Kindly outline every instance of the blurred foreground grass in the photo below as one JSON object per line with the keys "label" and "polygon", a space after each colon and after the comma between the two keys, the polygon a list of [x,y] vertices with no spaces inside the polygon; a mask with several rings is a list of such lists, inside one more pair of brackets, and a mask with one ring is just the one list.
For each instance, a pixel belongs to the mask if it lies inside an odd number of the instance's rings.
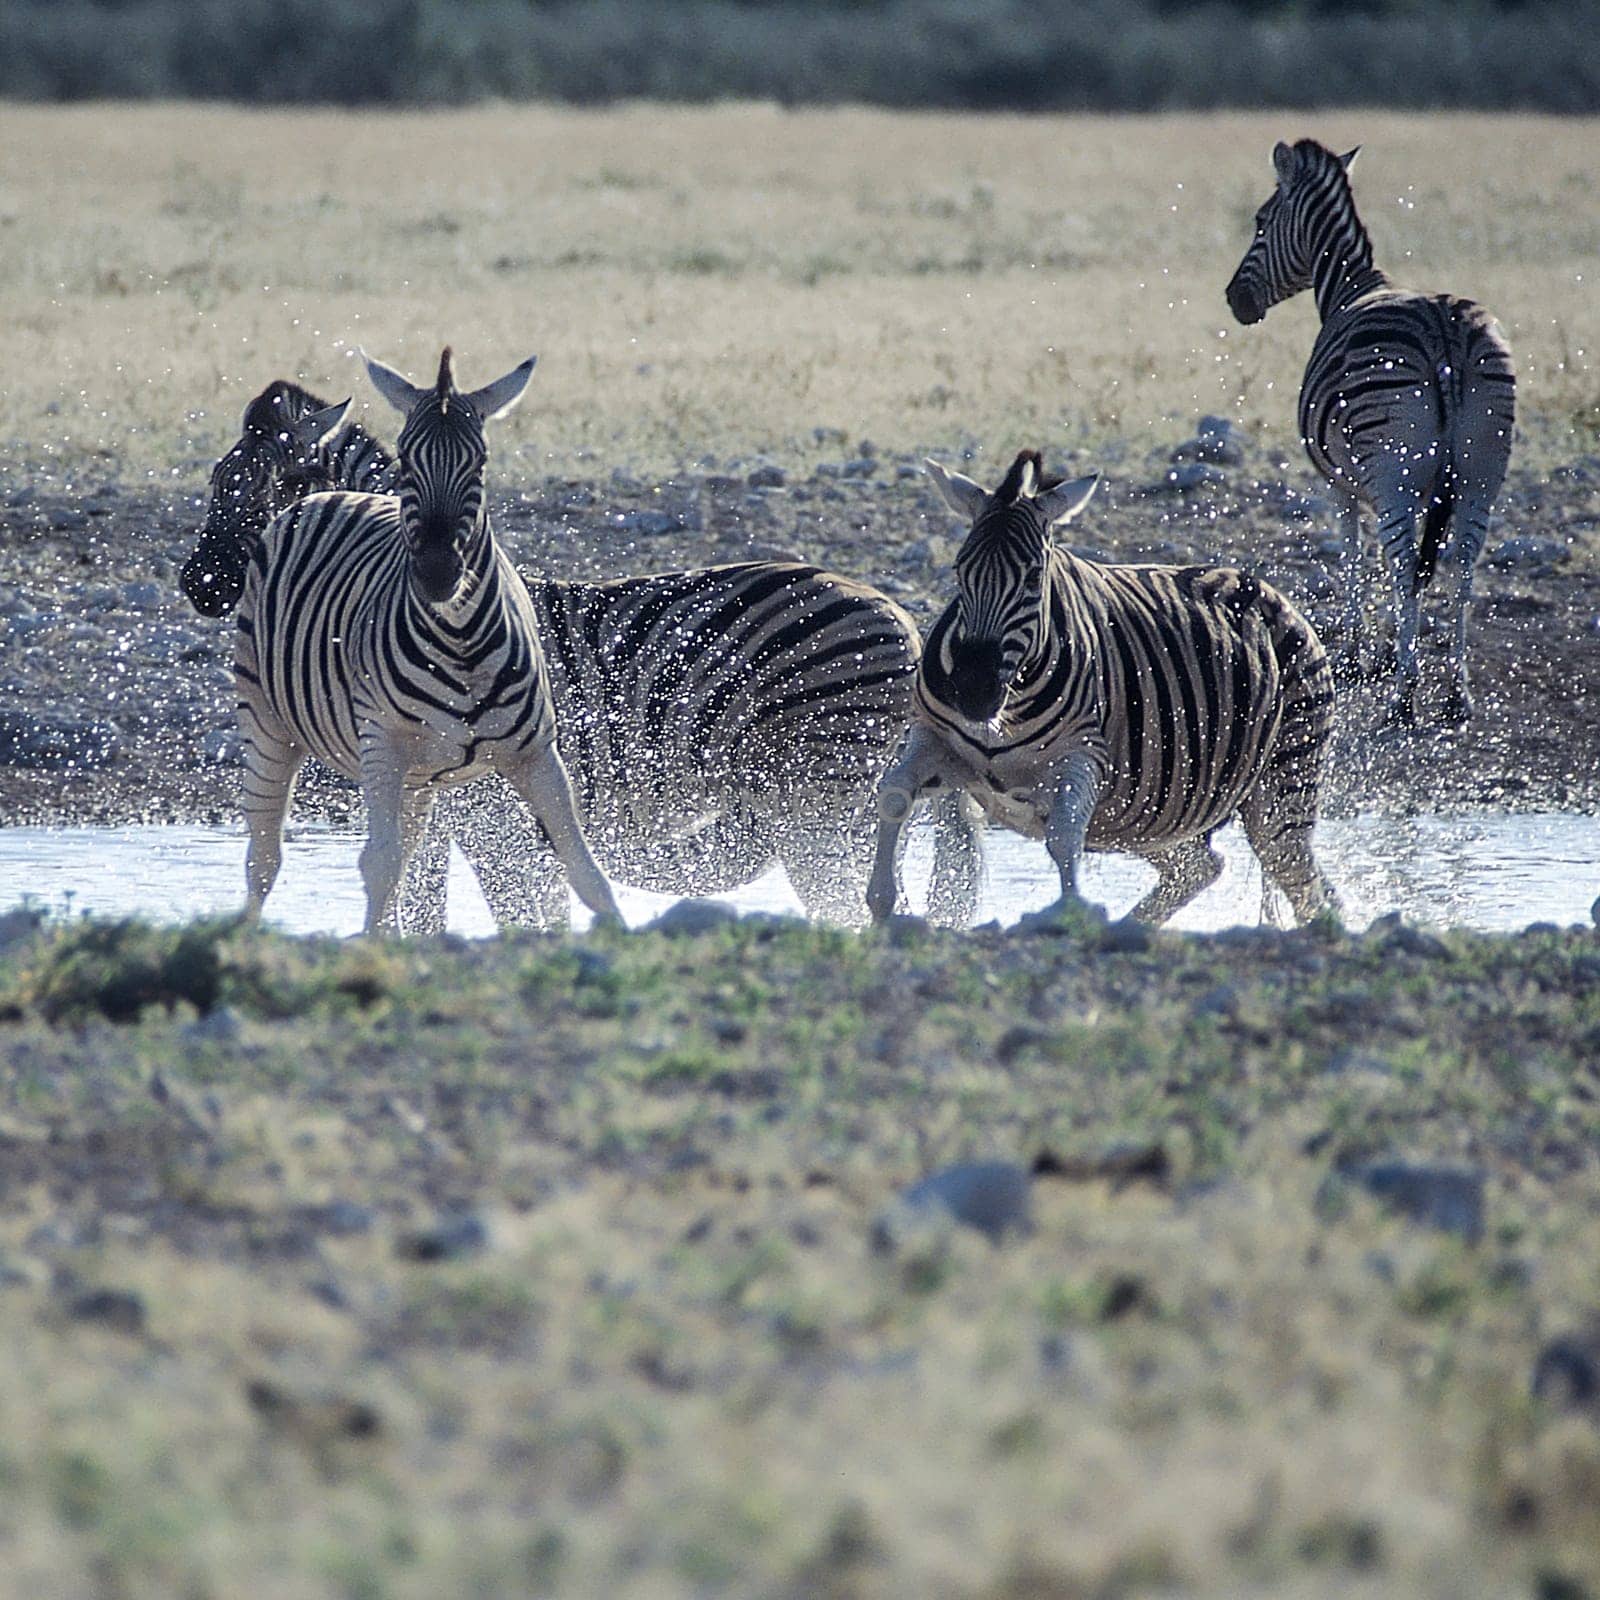
{"label": "blurred foreground grass", "polygon": [[[1600,1306],[1600,947],[1592,930],[1434,936],[1386,923],[1358,940],[1327,930],[1157,937],[1141,950],[1089,926],[1058,936],[843,933],[751,921],[705,935],[341,944],[210,926],[52,925],[0,953],[0,1593],[138,1596],[681,1595],[1582,1595],[1600,1592],[1600,1424],[1590,1323]],[[1032,1227],[1000,1241],[892,1204],[919,1177],[970,1157],[1032,1166]],[[1467,1210],[1384,1211],[1357,1176],[1380,1158],[1471,1180]]]}

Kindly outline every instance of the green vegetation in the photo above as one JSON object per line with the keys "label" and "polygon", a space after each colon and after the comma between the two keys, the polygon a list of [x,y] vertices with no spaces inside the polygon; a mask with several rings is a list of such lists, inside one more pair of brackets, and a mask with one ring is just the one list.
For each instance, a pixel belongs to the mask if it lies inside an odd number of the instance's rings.
{"label": "green vegetation", "polygon": [[[1600,947],[1592,930],[1430,936],[1388,923],[1355,940],[1332,928],[1154,939],[1146,950],[1109,950],[1092,921],[1072,935],[934,934],[911,924],[860,937],[771,922],[710,933],[387,943],[294,940],[237,925],[50,924],[0,951],[0,1484],[0,1594],[398,1596],[451,1593],[1039,1596],[1594,1594],[1600,1582],[1600,1416],[1584,1383],[1600,1277],[1591,1221],[1600,1198]],[[967,1158],[1031,1166],[1031,1227],[998,1243],[894,1199],[923,1175]],[[1469,1176],[1466,1220],[1368,1172],[1401,1162],[1409,1184]]]}
{"label": "green vegetation", "polygon": [[266,103],[369,105],[458,104],[497,97],[595,104],[630,98],[700,101],[728,98],[1020,111],[1138,111],[1216,107],[1367,105],[1591,112],[1600,107],[1600,8],[1591,0],[1464,4],[1454,0],[1091,0],[1028,7],[1009,0],[679,0],[284,0],[258,9],[223,0],[14,0],[0,15],[0,94],[41,99],[188,97]]}

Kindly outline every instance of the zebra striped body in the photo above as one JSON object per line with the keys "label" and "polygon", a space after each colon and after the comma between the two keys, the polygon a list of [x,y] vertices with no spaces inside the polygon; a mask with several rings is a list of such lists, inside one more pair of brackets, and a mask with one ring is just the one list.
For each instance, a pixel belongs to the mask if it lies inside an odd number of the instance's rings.
{"label": "zebra striped body", "polygon": [[1371,241],[1356,211],[1347,173],[1356,151],[1341,158],[1312,140],[1273,152],[1279,187],[1257,214],[1257,234],[1226,291],[1237,320],[1253,324],[1276,302],[1312,287],[1322,322],[1301,387],[1298,424],[1311,461],[1339,495],[1345,546],[1345,602],[1341,667],[1358,676],[1363,587],[1360,580],[1362,508],[1372,511],[1394,592],[1398,684],[1390,718],[1409,725],[1415,718],[1420,595],[1442,561],[1453,570],[1455,585],[1454,676],[1443,717],[1456,722],[1471,714],[1466,655],[1466,624],[1473,574],[1509,459],[1515,411],[1511,350],[1491,314],[1470,300],[1400,289],[1374,266]]}
{"label": "zebra striped body", "polygon": [[880,789],[879,857],[869,902],[880,916],[892,901],[891,865],[899,821],[918,792],[945,785],[971,794],[997,823],[1047,842],[1061,872],[1063,899],[1075,895],[1077,866],[1083,849],[1129,851],[1153,862],[1160,881],[1134,914],[1162,921],[1215,878],[1221,863],[1208,843],[1214,830],[1238,814],[1266,870],[1303,919],[1333,902],[1309,852],[1321,758],[1331,726],[1331,680],[1325,653],[1310,626],[1276,590],[1235,569],[1101,565],[1052,546],[1048,531],[1086,504],[1097,478],[1066,484],[1040,478],[1038,453],[1023,452],[995,494],[929,463],[947,496],[974,524],[956,564],[960,593],[929,634],[917,680],[911,740]]}
{"label": "zebra striped body", "polygon": [[[904,610],[874,589],[807,564],[757,562],[593,583],[561,581],[524,573],[545,655],[558,739],[590,846],[610,877],[674,895],[718,893],[751,881],[779,862],[808,913],[844,922],[859,921],[871,858],[874,788],[905,734],[921,641]],[[560,926],[567,918],[567,885],[543,840],[495,786],[473,783],[444,797],[405,882],[401,918],[410,930],[443,926],[448,839],[461,844],[499,920]],[[981,862],[979,840],[957,796],[939,803],[932,909],[941,920],[964,924],[974,908]],[[357,462],[381,462],[375,481],[393,479],[380,444],[349,426],[339,440]],[[332,485],[338,458],[316,452],[300,469],[300,483]],[[249,558],[217,548],[207,550],[207,569],[240,570]]]}
{"label": "zebra striped body", "polygon": [[379,363],[367,363],[384,394],[408,413],[400,450],[397,496],[337,492],[313,494],[271,522],[250,566],[239,608],[235,663],[245,747],[244,807],[252,838],[246,874],[252,911],[263,903],[279,868],[282,821],[299,768],[309,754],[361,785],[368,812],[368,841],[361,858],[370,932],[389,920],[403,870],[421,835],[436,790],[493,771],[509,780],[542,826],[580,894],[598,915],[616,918],[615,905],[583,838],[555,742],[555,725],[533,609],[522,581],[497,545],[483,507],[484,422],[516,402],[531,375],[532,363],[469,395],[455,390],[447,349],[434,390],[418,390]]}

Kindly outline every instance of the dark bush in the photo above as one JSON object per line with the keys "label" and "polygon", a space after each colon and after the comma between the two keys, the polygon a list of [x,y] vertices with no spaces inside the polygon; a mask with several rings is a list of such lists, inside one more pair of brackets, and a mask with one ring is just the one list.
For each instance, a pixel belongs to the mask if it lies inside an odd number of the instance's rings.
{"label": "dark bush", "polygon": [[1063,0],[1055,5],[1004,0],[362,0],[277,0],[264,7],[214,0],[11,0],[0,12],[0,96],[40,100],[170,97],[301,104],[456,104],[493,97],[595,103],[634,97],[696,101],[730,98],[1034,111],[1125,111],[1220,107],[1366,105],[1589,112],[1600,106],[1600,0],[1232,0]]}

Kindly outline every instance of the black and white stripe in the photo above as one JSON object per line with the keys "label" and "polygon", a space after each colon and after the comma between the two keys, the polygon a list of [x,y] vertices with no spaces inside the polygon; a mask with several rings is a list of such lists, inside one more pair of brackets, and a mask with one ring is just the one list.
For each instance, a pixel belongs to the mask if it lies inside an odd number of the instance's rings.
{"label": "black and white stripe", "polygon": [[1046,841],[1060,872],[1063,900],[1074,896],[1083,849],[1127,851],[1147,858],[1158,870],[1159,882],[1133,913],[1142,920],[1163,921],[1218,876],[1222,862],[1209,843],[1215,830],[1237,814],[1270,882],[1283,889],[1301,920],[1335,903],[1310,851],[1322,757],[1330,728],[1332,692],[1327,656],[1306,620],[1270,586],[1234,569],[1102,565],[1055,546],[1051,529],[1077,515],[1093,493],[1098,476],[1067,482],[1041,476],[1039,453],[1024,451],[992,496],[973,480],[928,463],[946,501],[973,525],[955,563],[958,593],[929,633],[917,680],[912,729],[905,754],[885,776],[879,792],[880,827],[868,905],[879,918],[892,910],[898,832],[918,795],[944,786],[972,794],[996,822]]}
{"label": "black and white stripe", "polygon": [[239,607],[235,665],[245,746],[243,797],[250,838],[247,866],[248,908],[259,912],[281,864],[281,826],[298,771],[308,756],[359,782],[368,814],[368,839],[361,856],[369,932],[391,921],[400,878],[426,823],[436,791],[493,771],[507,780],[531,810],[583,899],[598,916],[616,919],[615,903],[583,837],[560,756],[534,613],[524,585],[496,543],[484,506],[485,423],[518,401],[532,375],[532,359],[485,388],[464,394],[455,387],[447,348],[434,387],[420,390],[380,362],[366,363],[376,386],[406,417],[398,449],[397,496],[341,492],[311,494],[270,523],[249,566]]}
{"label": "black and white stripe", "polygon": [[[809,564],[754,562],[593,583],[561,581],[524,572],[542,639],[561,748],[591,849],[613,879],[666,893],[704,895],[738,887],[780,863],[808,914],[848,923],[861,919],[872,852],[874,788],[904,735],[921,643],[904,610],[870,587]],[[448,840],[453,837],[470,860],[498,920],[553,925],[566,920],[567,885],[543,841],[491,780],[444,795],[402,892],[402,921],[413,931],[443,926]],[[958,796],[938,803],[931,911],[943,922],[970,921],[981,872],[980,839]],[[185,590],[201,609],[226,609],[228,574],[243,572],[250,546],[231,546],[213,528],[249,530],[252,518],[218,506],[215,474],[212,512],[184,575]],[[347,423],[299,462],[295,485],[272,484],[270,494],[337,485],[340,459],[359,461],[378,483],[393,479],[381,444]],[[198,591],[190,586],[195,571],[218,575]]]}
{"label": "black and white stripe", "polygon": [[1414,722],[1420,594],[1442,560],[1453,571],[1455,587],[1454,679],[1442,714],[1452,722],[1471,714],[1466,655],[1466,621],[1475,566],[1509,459],[1514,423],[1514,375],[1510,348],[1492,315],[1471,300],[1401,289],[1373,265],[1372,243],[1356,211],[1347,173],[1357,151],[1340,156],[1308,138],[1273,150],[1278,187],[1256,214],[1256,235],[1227,288],[1228,303],[1240,323],[1255,323],[1277,302],[1312,287],[1322,322],[1303,381],[1299,404],[1300,433],[1313,463],[1338,493],[1345,546],[1345,607],[1341,670],[1357,675],[1362,612],[1360,509],[1371,510],[1392,583],[1396,623],[1397,682],[1390,718],[1405,725]]}

